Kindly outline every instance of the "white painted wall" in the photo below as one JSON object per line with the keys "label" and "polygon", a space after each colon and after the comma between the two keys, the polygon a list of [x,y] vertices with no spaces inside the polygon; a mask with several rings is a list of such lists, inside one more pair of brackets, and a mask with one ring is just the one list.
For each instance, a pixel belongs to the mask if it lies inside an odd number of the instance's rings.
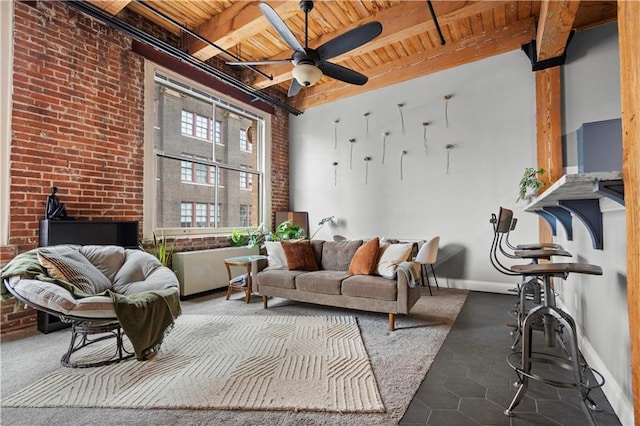
{"label": "white painted wall", "polygon": [[[575,261],[591,263],[602,266],[604,276],[572,276],[559,286],[560,300],[568,312],[576,319],[582,335],[581,349],[589,364],[606,375],[605,392],[623,424],[633,424],[633,416],[629,327],[627,305],[626,258],[626,229],[624,208],[613,201],[605,200],[600,204],[603,211],[604,241],[604,250],[594,250],[589,235],[579,220],[573,219],[574,241],[567,241],[565,232],[559,227],[558,240],[566,249],[575,254]],[[575,132],[584,123],[621,117],[620,80],[617,25],[613,23],[576,34],[568,49],[567,62],[563,69],[563,133]]]}
{"label": "white painted wall", "polygon": [[[436,269],[446,285],[491,290],[509,288],[513,280],[496,273],[489,263],[488,253],[493,231],[487,220],[501,205],[512,209],[519,220],[513,242],[535,241],[537,237],[537,216],[522,212],[522,203],[516,204],[517,185],[524,168],[535,165],[535,98],[534,77],[527,58],[521,51],[515,51],[311,109],[290,121],[290,170],[291,206],[293,210],[309,212],[312,233],[321,218],[332,215],[338,218],[338,226],[325,226],[316,237],[330,239],[334,233],[356,238],[377,236],[390,238],[423,239],[441,235],[441,251]],[[574,240],[568,242],[560,226],[557,240],[573,253],[575,261],[592,263],[602,266],[605,275],[598,277],[571,276],[566,282],[559,284],[560,302],[576,319],[582,335],[581,347],[589,363],[607,376],[605,392],[623,424],[633,424],[630,356],[626,294],[626,238],[624,211],[612,202],[604,202],[604,251],[593,250],[588,234],[579,221],[574,220]],[[620,102],[617,27],[615,23],[576,34],[568,49],[568,62],[563,68],[563,134],[573,134],[583,123],[620,117]],[[444,94],[453,94],[448,110],[449,127],[444,126]],[[383,131],[390,131],[384,166],[381,161]],[[400,153],[402,149],[409,151],[404,160],[404,180],[400,180]],[[432,123],[427,127],[428,149],[426,155],[423,146],[423,125],[425,121]],[[449,174],[445,174],[446,156],[444,145],[451,143]],[[406,132],[402,134],[398,103],[403,103]],[[365,112],[369,112],[369,139],[365,142]],[[334,150],[334,124],[338,118],[338,147]],[[365,156],[370,156],[368,182],[365,186]],[[356,138],[351,168],[349,138]],[[333,161],[339,162],[335,186]]]}
{"label": "white painted wall", "polygon": [[[535,98],[534,77],[527,58],[520,50],[505,54],[310,109],[290,121],[290,189],[292,210],[309,212],[311,231],[321,218],[335,214],[338,226],[325,226],[316,237],[330,239],[334,233],[353,238],[382,237],[404,239],[427,239],[436,235],[441,235],[441,251],[436,269],[455,286],[461,279],[484,283],[513,281],[497,272],[489,265],[488,254],[493,233],[489,218],[502,205],[513,209],[521,219],[516,237],[523,241],[537,240],[537,218],[520,213],[516,204],[519,180],[525,167],[535,166]],[[384,165],[382,163],[382,134],[389,131]],[[445,122],[445,103],[443,96],[453,94],[448,103],[448,128]],[[423,146],[423,122],[427,122],[427,152]],[[408,151],[403,160],[403,180],[400,179],[400,152]],[[371,156],[366,185],[364,156]],[[446,173],[447,151],[444,144],[455,145],[449,152],[449,173]],[[405,132],[403,136],[399,103],[403,103]],[[337,149],[335,149],[333,122],[337,118]],[[350,138],[354,138],[352,168],[350,164]],[[369,138],[366,138],[366,112],[369,112]],[[334,161],[338,162],[337,181],[334,185]]]}

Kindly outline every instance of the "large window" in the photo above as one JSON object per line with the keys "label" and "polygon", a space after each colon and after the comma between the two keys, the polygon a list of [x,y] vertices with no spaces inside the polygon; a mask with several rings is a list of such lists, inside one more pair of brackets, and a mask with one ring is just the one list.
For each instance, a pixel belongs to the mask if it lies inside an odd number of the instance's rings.
{"label": "large window", "polygon": [[155,201],[153,210],[155,229],[181,229],[181,233],[227,232],[238,227],[256,227],[263,221],[265,192],[267,186],[262,184],[265,160],[262,156],[264,152],[265,118],[248,106],[236,105],[217,97],[215,93],[181,80],[156,73],[153,85],[155,110],[158,114],[157,126],[153,130],[153,144],[156,157],[155,180]]}

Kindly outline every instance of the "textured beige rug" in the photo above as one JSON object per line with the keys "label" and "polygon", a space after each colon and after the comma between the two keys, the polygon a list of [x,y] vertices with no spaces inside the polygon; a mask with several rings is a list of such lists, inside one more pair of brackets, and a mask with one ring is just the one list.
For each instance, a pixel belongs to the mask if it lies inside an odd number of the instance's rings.
{"label": "textured beige rug", "polygon": [[320,411],[350,413],[384,412],[384,407],[356,319],[351,316],[330,316],[182,315],[166,339],[161,352],[150,361],[140,362],[133,360],[103,367],[84,369],[62,368],[2,401],[3,407],[92,407],[115,408],[152,408]]}

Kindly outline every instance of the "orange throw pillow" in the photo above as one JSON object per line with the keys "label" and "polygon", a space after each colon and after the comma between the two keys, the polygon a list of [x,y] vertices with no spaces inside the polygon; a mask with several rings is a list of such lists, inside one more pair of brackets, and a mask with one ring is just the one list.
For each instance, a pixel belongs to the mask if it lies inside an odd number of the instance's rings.
{"label": "orange throw pillow", "polygon": [[314,271],[318,271],[318,266],[316,262],[312,248],[309,240],[303,240],[299,241],[282,241],[281,244],[287,261],[288,269],[291,270]]}
{"label": "orange throw pillow", "polygon": [[350,263],[349,270],[349,275],[369,275],[373,273],[377,264],[376,262],[379,246],[379,238],[375,237],[358,248],[353,257]]}

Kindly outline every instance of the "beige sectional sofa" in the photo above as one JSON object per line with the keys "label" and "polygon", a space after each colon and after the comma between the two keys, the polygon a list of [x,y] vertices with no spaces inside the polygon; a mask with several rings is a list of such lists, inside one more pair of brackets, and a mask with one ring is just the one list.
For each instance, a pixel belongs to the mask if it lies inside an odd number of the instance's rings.
{"label": "beige sectional sofa", "polygon": [[273,259],[272,253],[269,253],[269,262],[255,260],[252,268],[254,288],[263,298],[263,305],[267,309],[268,297],[277,297],[304,302],[368,311],[388,313],[390,331],[395,330],[395,314],[408,314],[421,295],[419,269],[412,268],[413,264],[402,260],[392,274],[387,273],[387,277],[380,276],[374,271],[370,274],[350,274],[349,270],[355,253],[363,244],[363,240],[341,241],[330,241],[314,240],[310,242],[317,270],[290,270]]}

